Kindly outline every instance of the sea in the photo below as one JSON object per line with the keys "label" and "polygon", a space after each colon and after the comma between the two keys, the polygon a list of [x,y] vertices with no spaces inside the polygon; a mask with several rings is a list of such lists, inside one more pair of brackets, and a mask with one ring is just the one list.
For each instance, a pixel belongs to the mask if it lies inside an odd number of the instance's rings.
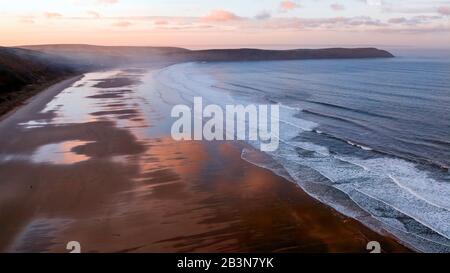
{"label": "sea", "polygon": [[280,106],[280,144],[276,151],[266,152],[264,157],[259,156],[258,143],[249,142],[250,146],[242,150],[242,158],[251,163],[270,170],[296,184],[313,197],[343,214],[359,221],[377,232],[392,235],[409,247],[422,252],[450,252],[450,59],[437,56],[418,56],[407,54],[396,58],[376,59],[265,61],[243,62],[201,62],[172,65],[151,75],[151,87],[158,91],[159,97],[168,104],[191,103],[196,96],[202,97],[205,104],[276,104]]}

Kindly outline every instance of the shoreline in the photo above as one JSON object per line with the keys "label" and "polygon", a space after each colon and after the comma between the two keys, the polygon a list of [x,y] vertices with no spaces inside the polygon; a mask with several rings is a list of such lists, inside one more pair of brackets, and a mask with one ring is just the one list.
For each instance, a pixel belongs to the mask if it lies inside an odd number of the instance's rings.
{"label": "shoreline", "polygon": [[[49,87],[30,99],[28,103],[0,119],[0,135],[10,140],[0,146],[0,150],[35,149],[44,145],[71,139],[79,139],[96,142],[95,150],[86,148],[80,153],[89,155],[90,159],[67,165],[26,162],[9,162],[0,164],[0,175],[6,182],[0,185],[0,191],[15,196],[13,201],[0,197],[0,206],[14,209],[12,214],[0,211],[0,222],[8,221],[0,237],[0,251],[21,252],[65,252],[65,241],[79,240],[86,252],[328,252],[354,252],[367,253],[366,247],[367,241],[378,240],[385,252],[408,252],[412,251],[388,235],[381,235],[354,219],[345,216],[310,196],[297,185],[264,169],[247,162],[240,157],[243,144],[214,142],[175,142],[169,137],[153,137],[142,143],[126,130],[108,122],[97,121],[34,129],[27,133],[13,128],[16,123],[35,119],[41,109],[59,93],[83,77],[79,75]],[[127,155],[126,163],[111,161],[108,157],[123,154]],[[106,106],[110,112],[116,109],[112,106]],[[29,208],[40,207],[35,211]]]}

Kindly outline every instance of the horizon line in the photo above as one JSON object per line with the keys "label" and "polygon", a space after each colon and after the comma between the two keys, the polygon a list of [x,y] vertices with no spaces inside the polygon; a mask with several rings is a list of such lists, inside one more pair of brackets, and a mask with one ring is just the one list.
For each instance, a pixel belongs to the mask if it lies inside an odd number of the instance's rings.
{"label": "horizon line", "polygon": [[[324,48],[322,49],[335,48],[373,48],[382,49],[386,48],[397,49],[434,50],[445,50],[450,51],[450,49],[446,47],[424,47],[408,45],[385,45],[377,44],[373,45],[361,44],[351,44],[347,45],[337,44],[333,45],[329,44],[315,44],[309,45],[287,44],[256,44],[240,45],[236,44],[224,45],[204,45],[200,44],[194,45],[133,45],[130,44],[126,45],[97,44],[83,43],[44,43],[40,44],[24,44],[7,46],[9,45],[0,45],[0,47],[7,47],[16,48],[36,46],[42,46],[63,45],[82,46],[111,47],[139,47],[168,48],[177,48],[193,50],[222,49],[257,49],[280,50],[309,49],[317,49]],[[272,47],[270,48],[263,48],[265,47]]]}

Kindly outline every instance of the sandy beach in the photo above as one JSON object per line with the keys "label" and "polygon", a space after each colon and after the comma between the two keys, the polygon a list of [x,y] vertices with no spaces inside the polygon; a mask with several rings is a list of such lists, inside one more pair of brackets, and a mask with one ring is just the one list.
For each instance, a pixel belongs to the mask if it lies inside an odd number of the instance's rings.
{"label": "sandy beach", "polygon": [[241,150],[248,145],[240,142],[224,142],[174,141],[164,129],[165,119],[158,111],[158,94],[144,96],[148,90],[138,86],[149,72],[145,70],[132,70],[110,71],[70,79],[50,87],[33,98],[24,106],[2,118],[0,122],[0,181],[0,252],[67,252],[66,245],[69,241],[80,241],[83,252],[365,252],[368,241],[379,241],[384,252],[410,252],[388,234],[380,235],[370,230],[358,222],[343,215],[311,198],[293,183],[266,170],[255,166],[241,159]]}

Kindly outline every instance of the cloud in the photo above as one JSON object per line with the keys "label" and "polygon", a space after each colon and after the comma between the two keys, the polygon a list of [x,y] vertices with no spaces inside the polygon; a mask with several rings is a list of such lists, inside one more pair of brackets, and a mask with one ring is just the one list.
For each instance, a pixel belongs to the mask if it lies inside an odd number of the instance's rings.
{"label": "cloud", "polygon": [[258,20],[265,20],[271,18],[271,14],[270,13],[266,11],[263,11],[261,12],[257,14],[256,14],[254,18]]}
{"label": "cloud", "polygon": [[128,27],[132,25],[132,23],[127,21],[119,21],[121,22],[117,22],[113,24],[113,26],[118,27]]}
{"label": "cloud", "polygon": [[[369,28],[374,29],[372,28],[386,27],[387,24],[377,19],[365,16],[359,16],[355,17],[345,17],[323,18],[298,18],[293,17],[289,18],[274,18],[267,21],[264,25],[263,29],[292,30],[297,30],[301,31],[306,30],[355,30],[361,28],[365,29]],[[260,27],[259,25],[255,25],[255,27]]]}
{"label": "cloud", "polygon": [[300,7],[300,5],[292,1],[289,1],[288,0],[280,2],[280,10],[285,12],[287,11],[296,9]]}
{"label": "cloud", "polygon": [[[438,9],[435,5],[433,13],[426,13],[421,15],[409,14],[404,14],[394,15],[390,18],[381,18],[365,16],[360,16],[348,17],[344,16],[328,17],[320,17],[276,16],[269,11],[263,10],[250,17],[241,17],[230,11],[224,10],[214,10],[202,17],[188,16],[111,16],[104,14],[100,14],[93,9],[84,11],[84,16],[80,15],[70,17],[54,12],[46,12],[46,18],[57,18],[61,17],[65,20],[74,22],[78,20],[93,21],[101,18],[102,24],[108,24],[111,26],[124,28],[129,27],[148,26],[149,23],[153,25],[152,29],[169,29],[173,30],[192,29],[210,29],[218,32],[223,31],[229,32],[247,30],[251,33],[261,33],[269,29],[284,31],[364,31],[403,32],[407,30],[411,32],[415,29],[422,31],[430,31],[433,27],[441,30],[438,31],[450,30],[450,24],[447,19],[449,17],[443,17],[449,11],[444,8]],[[23,24],[32,20],[23,19]],[[335,0],[331,3],[341,3]],[[17,21],[23,18],[17,17]],[[327,13],[332,13],[329,9]],[[38,16],[35,21],[38,22]]]}
{"label": "cloud", "polygon": [[174,31],[180,31],[199,30],[205,30],[212,29],[215,27],[210,25],[200,24],[202,25],[190,25],[172,26],[161,26],[156,29]]}
{"label": "cloud", "polygon": [[401,24],[407,22],[407,19],[403,17],[399,17],[397,18],[393,18],[389,19],[389,21],[388,22],[392,24]]}
{"label": "cloud", "polygon": [[390,4],[392,5],[383,5],[381,11],[385,13],[393,13],[414,14],[435,13],[436,13],[436,7],[428,6],[424,6],[418,7],[410,6],[394,5]]}
{"label": "cloud", "polygon": [[241,19],[242,18],[238,16],[231,12],[223,10],[213,10],[207,15],[201,18],[202,19],[205,21],[217,22],[221,22],[232,21]]}
{"label": "cloud", "polygon": [[157,19],[159,20],[155,20],[153,23],[156,25],[167,25],[168,23],[168,21],[163,19]]}
{"label": "cloud", "polygon": [[98,19],[101,17],[99,13],[94,11],[87,11],[86,13],[92,17]]}
{"label": "cloud", "polygon": [[44,15],[46,18],[52,19],[54,18],[58,18],[62,17],[62,14],[55,12],[45,12]]}
{"label": "cloud", "polygon": [[332,10],[336,11],[340,11],[345,10],[345,6],[342,5],[337,3],[333,3],[335,4],[331,4],[330,7]]}
{"label": "cloud", "polygon": [[415,26],[423,24],[427,24],[439,19],[441,17],[437,16],[425,16],[421,15],[423,16],[415,16],[410,18],[400,17],[396,18],[392,18],[388,20],[388,23],[393,24],[400,24],[410,26]]}
{"label": "cloud", "polygon": [[442,6],[438,8],[438,13],[444,15],[449,16],[450,14],[450,7],[448,6]]}

